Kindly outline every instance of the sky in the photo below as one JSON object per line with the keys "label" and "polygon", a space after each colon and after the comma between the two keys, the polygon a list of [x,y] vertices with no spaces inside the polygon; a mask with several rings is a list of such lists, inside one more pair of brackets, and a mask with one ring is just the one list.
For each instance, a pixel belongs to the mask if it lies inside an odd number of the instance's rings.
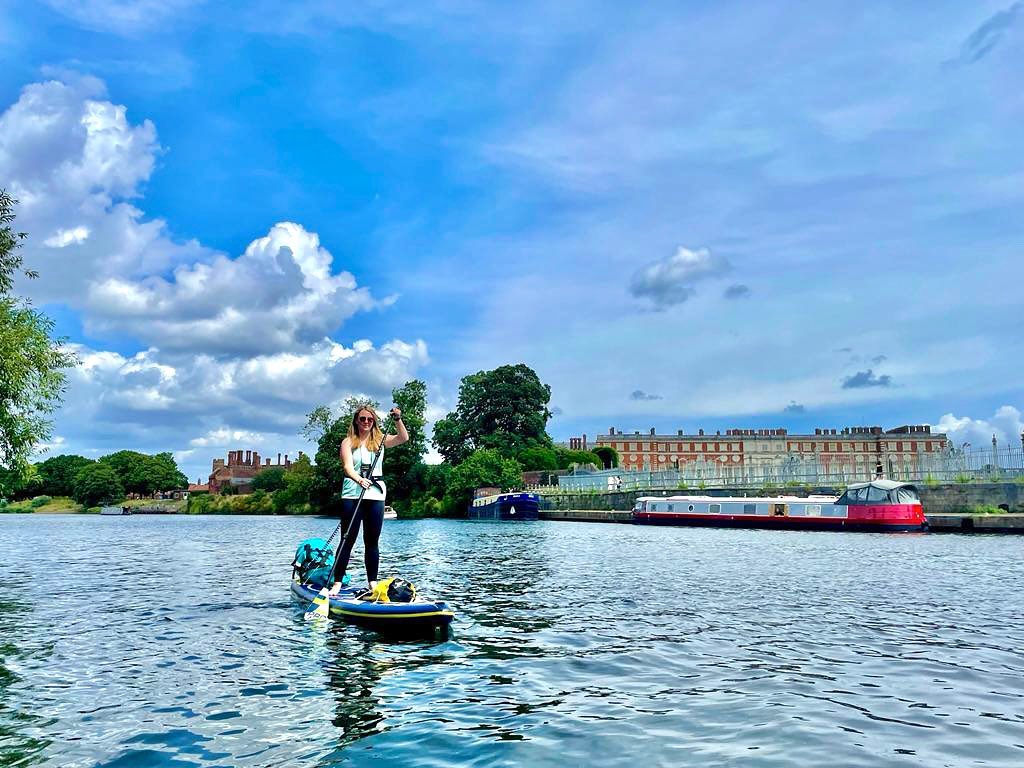
{"label": "sky", "polygon": [[212,459],[238,448],[273,456],[314,450],[299,434],[308,412],[358,394],[390,404],[390,390],[415,377],[427,382],[431,421],[454,409],[462,376],[506,364],[527,363],[552,389],[550,433],[557,440],[609,431],[748,428],[928,424],[976,447],[1021,441],[1024,247],[1024,2],[679,2],[363,3],[170,0],[0,0],[0,184],[20,200],[17,224],[29,234],[23,257],[41,276],[17,288],[50,315],[79,356],[46,453],[98,456],[117,450],[172,451],[190,480],[207,477]]}

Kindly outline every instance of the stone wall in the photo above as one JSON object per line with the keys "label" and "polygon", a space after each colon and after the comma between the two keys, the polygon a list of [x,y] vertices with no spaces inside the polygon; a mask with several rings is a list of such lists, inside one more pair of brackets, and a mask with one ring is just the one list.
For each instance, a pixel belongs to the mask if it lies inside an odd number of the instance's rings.
{"label": "stone wall", "polygon": [[1000,507],[1004,504],[1007,512],[1024,512],[1024,484],[1011,482],[1009,483],[948,483],[931,486],[922,484],[919,488],[923,507],[927,514],[958,513],[969,513],[982,506]]}

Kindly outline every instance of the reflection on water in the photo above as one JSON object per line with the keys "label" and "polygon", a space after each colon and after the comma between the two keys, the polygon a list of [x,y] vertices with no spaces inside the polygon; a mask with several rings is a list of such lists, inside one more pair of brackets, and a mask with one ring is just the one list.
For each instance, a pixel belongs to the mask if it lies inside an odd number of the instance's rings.
{"label": "reflection on water", "polygon": [[384,572],[409,577],[427,594],[447,599],[458,613],[453,637],[445,642],[392,642],[344,624],[306,621],[287,589],[294,543],[332,523],[308,518],[49,517],[0,516],[0,766],[91,766],[580,765],[714,765],[1015,766],[1024,764],[1024,605],[1018,586],[1024,573],[1024,538],[912,536],[668,529],[596,524],[388,522],[384,537]]}

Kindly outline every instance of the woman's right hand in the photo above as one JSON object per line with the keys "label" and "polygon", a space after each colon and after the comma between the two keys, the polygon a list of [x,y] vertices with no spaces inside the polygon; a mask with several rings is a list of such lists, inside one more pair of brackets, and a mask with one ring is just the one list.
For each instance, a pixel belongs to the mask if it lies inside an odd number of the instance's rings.
{"label": "woman's right hand", "polygon": [[365,489],[369,489],[372,484],[369,479],[364,477],[360,477],[358,482],[361,487]]}

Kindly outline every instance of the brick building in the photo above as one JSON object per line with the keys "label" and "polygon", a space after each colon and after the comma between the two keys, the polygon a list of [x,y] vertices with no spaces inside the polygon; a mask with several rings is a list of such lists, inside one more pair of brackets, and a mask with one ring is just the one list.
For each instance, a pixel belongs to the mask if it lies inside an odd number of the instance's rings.
{"label": "brick building", "polygon": [[[272,464],[270,458],[266,458],[262,464],[259,452],[238,450],[228,452],[226,460],[219,458],[213,460],[211,473],[208,480],[209,494],[220,494],[225,486],[234,486],[238,493],[249,493],[252,489],[252,481],[261,472],[274,467],[286,468],[291,466],[289,456],[285,453],[283,461],[280,452],[277,456],[277,464]],[[299,451],[299,457],[303,457],[303,452]]]}
{"label": "brick building", "polygon": [[569,439],[570,447],[584,449],[604,445],[614,448],[619,456],[621,469],[635,471],[653,471],[685,468],[689,464],[714,462],[720,465],[723,476],[772,467],[778,467],[793,459],[813,460],[826,472],[864,475],[875,470],[880,462],[885,475],[915,470],[925,457],[947,452],[951,446],[946,434],[932,433],[928,425],[907,425],[884,431],[878,426],[837,429],[816,429],[814,434],[791,434],[785,429],[729,429],[724,432],[688,434],[681,430],[674,434],[639,433],[626,434],[613,428],[606,434],[598,435],[593,444],[588,444],[586,435]]}

